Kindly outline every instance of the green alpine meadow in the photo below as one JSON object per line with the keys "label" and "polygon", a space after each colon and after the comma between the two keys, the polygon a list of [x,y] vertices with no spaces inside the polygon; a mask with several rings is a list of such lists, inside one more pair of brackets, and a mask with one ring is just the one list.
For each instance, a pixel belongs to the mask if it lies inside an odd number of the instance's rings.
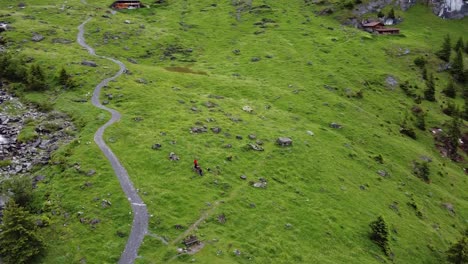
{"label": "green alpine meadow", "polygon": [[[434,7],[421,0],[405,11],[392,1],[272,0],[162,0],[154,1],[55,0],[13,1],[0,0],[0,21],[8,26],[0,35],[0,89],[10,100],[0,100],[0,263],[214,263],[468,263],[468,18],[447,19],[434,14]],[[102,106],[116,110],[122,117],[105,128],[102,138],[128,174],[128,179],[141,203],[126,195],[112,164],[99,147],[94,133],[111,119],[110,113],[93,105],[92,98],[96,86],[119,72],[118,60],[126,66],[122,74],[104,84],[97,99]],[[50,151],[50,157],[15,174],[24,163],[17,152],[36,142],[39,154],[48,134],[58,130],[64,139]],[[148,222],[134,260],[127,262],[121,258],[131,238],[132,228],[142,227],[133,208],[147,210]],[[357,12],[372,2],[388,2],[377,9]],[[77,40],[81,24],[84,42],[95,51],[95,56]],[[15,147],[1,143],[10,134]],[[24,111],[36,111],[43,114],[27,115]],[[11,135],[11,125],[20,132]],[[24,121],[11,121],[25,115]]]}

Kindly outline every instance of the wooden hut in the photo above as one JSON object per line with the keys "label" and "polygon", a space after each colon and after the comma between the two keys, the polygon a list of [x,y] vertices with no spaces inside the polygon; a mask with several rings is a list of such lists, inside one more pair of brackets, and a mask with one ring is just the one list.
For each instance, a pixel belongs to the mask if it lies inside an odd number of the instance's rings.
{"label": "wooden hut", "polygon": [[141,2],[140,1],[132,0],[118,0],[120,1],[115,1],[111,6],[111,8],[118,9],[132,9],[141,8],[142,6]]}

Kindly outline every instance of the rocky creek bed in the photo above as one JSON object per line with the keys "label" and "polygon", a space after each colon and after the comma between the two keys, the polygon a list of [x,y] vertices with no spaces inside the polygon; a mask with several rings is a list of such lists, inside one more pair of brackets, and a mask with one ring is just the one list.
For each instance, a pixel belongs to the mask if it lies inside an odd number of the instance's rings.
{"label": "rocky creek bed", "polygon": [[19,174],[28,174],[36,166],[42,166],[48,164],[52,154],[60,145],[71,141],[76,129],[66,114],[53,111],[48,113],[42,112],[30,105],[24,104],[17,98],[6,92],[0,89],[0,184],[5,180]]}

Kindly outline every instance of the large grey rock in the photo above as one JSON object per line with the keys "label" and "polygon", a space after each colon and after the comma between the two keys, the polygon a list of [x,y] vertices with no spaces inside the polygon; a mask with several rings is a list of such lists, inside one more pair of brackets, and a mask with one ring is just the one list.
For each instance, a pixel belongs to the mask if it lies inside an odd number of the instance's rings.
{"label": "large grey rock", "polygon": [[37,42],[42,41],[44,38],[44,36],[40,34],[36,34],[38,33],[34,34],[32,38],[31,37],[32,41]]}
{"label": "large grey rock", "polygon": [[85,66],[93,67],[97,67],[97,66],[96,62],[92,61],[83,60],[81,64]]}
{"label": "large grey rock", "polygon": [[286,146],[291,146],[293,142],[291,138],[285,137],[279,137],[276,142],[277,142],[277,144],[283,147]]}

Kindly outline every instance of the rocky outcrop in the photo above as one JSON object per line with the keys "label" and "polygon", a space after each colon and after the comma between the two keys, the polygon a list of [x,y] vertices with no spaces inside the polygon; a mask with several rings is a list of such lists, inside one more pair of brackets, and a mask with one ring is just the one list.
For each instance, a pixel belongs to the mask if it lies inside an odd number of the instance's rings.
{"label": "rocky outcrop", "polygon": [[354,14],[360,16],[361,16],[367,13],[377,12],[381,10],[387,6],[392,5],[400,8],[405,11],[413,6],[418,3],[421,3],[430,5],[434,13],[440,17],[450,19],[459,19],[468,16],[468,1],[460,0],[375,0],[368,3],[359,5],[355,7]]}

